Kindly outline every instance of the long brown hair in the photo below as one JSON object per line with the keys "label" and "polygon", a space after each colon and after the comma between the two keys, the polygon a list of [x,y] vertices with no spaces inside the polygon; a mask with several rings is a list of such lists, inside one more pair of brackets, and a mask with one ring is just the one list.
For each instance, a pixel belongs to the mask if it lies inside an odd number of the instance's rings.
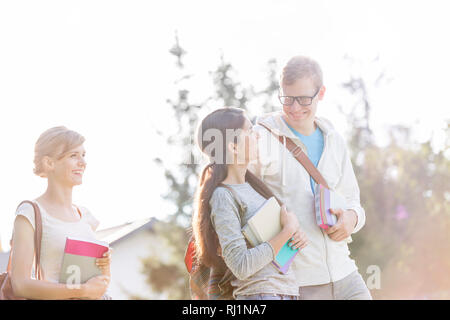
{"label": "long brown hair", "polygon": [[[222,150],[215,149],[215,153],[222,151],[221,156],[217,154],[212,155],[207,147],[211,142],[205,140],[203,133],[210,129],[214,129],[221,133],[221,137],[226,137],[226,129],[242,129],[245,123],[246,117],[243,109],[231,107],[224,107],[216,110],[207,115],[199,125],[197,135],[197,143],[202,152],[210,158],[216,159],[205,166],[200,175],[195,197],[194,206],[195,209],[192,221],[192,230],[195,243],[196,261],[209,267],[216,266],[223,264],[222,258],[218,255],[219,241],[210,219],[211,209],[209,202],[214,191],[226,178],[228,173],[226,144],[222,143]],[[259,193],[266,199],[274,196],[268,187],[258,178],[247,169],[245,180]],[[277,199],[280,204],[282,203]]]}

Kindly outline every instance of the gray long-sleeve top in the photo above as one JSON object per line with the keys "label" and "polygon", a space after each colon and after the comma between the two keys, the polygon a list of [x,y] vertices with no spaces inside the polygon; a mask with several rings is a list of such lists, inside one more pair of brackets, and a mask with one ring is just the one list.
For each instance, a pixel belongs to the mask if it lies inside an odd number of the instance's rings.
{"label": "gray long-sleeve top", "polygon": [[257,210],[266,200],[247,183],[229,185],[237,194],[240,199],[247,207],[242,217],[239,213],[238,206],[231,192],[227,189],[223,187],[219,187],[214,191],[210,201],[211,209],[211,221],[217,233],[222,250],[222,255],[227,266],[237,278],[231,283],[235,288],[233,294],[234,295],[273,294],[298,295],[299,290],[294,277],[294,273],[290,269],[287,274],[280,273],[271,263],[275,258],[272,246],[267,241],[253,248],[248,247],[241,229],[254,214]]}

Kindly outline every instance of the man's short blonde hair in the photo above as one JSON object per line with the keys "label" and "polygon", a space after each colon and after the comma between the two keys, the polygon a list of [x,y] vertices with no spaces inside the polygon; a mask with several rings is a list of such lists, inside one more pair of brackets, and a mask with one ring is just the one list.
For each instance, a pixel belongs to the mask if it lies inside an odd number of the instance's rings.
{"label": "man's short blonde hair", "polygon": [[45,177],[45,174],[42,161],[45,156],[54,157],[52,158],[60,159],[69,151],[83,144],[85,140],[85,138],[77,132],[70,130],[63,126],[57,126],[49,129],[42,133],[35,144],[34,168],[33,172],[38,176]]}
{"label": "man's short blonde hair", "polygon": [[287,63],[283,69],[280,79],[280,86],[287,85],[292,85],[296,80],[308,78],[312,80],[319,89],[323,84],[323,76],[321,68],[317,62],[311,58],[304,56],[293,56]]}

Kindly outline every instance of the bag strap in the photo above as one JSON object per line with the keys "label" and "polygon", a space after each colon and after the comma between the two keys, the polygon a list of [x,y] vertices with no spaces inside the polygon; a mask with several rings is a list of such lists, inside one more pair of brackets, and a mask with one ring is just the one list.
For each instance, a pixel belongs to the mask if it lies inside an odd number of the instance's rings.
{"label": "bag strap", "polygon": [[219,183],[221,184],[217,185],[225,188],[229,190],[232,194],[234,198],[238,204],[238,208],[241,219],[241,221],[247,208],[247,206],[242,202],[240,198],[237,194],[235,190],[229,186],[223,183]]}
{"label": "bag strap", "polygon": [[[31,204],[34,210],[35,220],[34,244],[35,250],[35,272],[39,281],[43,279],[41,266],[40,263],[41,248],[42,234],[42,219],[40,210],[36,203],[26,200],[20,203],[17,208],[19,208],[22,204],[27,203]],[[13,248],[13,244],[11,239],[11,247],[7,270],[9,273],[11,269],[11,260]]]}
{"label": "bag strap", "polygon": [[264,124],[259,122],[258,124],[266,129],[284,146],[284,138],[286,142],[285,146],[288,150],[293,156],[306,170],[315,181],[317,184],[321,184],[329,189],[328,184],[319,171],[314,165],[308,157],[303,151],[300,146],[299,146],[288,137],[283,138],[275,133],[269,128]]}

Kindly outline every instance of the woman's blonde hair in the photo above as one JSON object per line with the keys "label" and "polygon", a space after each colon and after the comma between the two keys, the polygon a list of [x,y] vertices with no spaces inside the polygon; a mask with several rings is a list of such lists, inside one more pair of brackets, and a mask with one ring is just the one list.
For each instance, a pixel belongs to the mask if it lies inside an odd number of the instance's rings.
{"label": "woman's blonde hair", "polygon": [[45,156],[54,157],[52,158],[60,159],[70,150],[79,146],[84,143],[85,139],[82,135],[63,126],[57,126],[49,129],[42,133],[38,139],[35,145],[34,167],[33,171],[37,176],[45,177],[45,174],[42,161]]}

